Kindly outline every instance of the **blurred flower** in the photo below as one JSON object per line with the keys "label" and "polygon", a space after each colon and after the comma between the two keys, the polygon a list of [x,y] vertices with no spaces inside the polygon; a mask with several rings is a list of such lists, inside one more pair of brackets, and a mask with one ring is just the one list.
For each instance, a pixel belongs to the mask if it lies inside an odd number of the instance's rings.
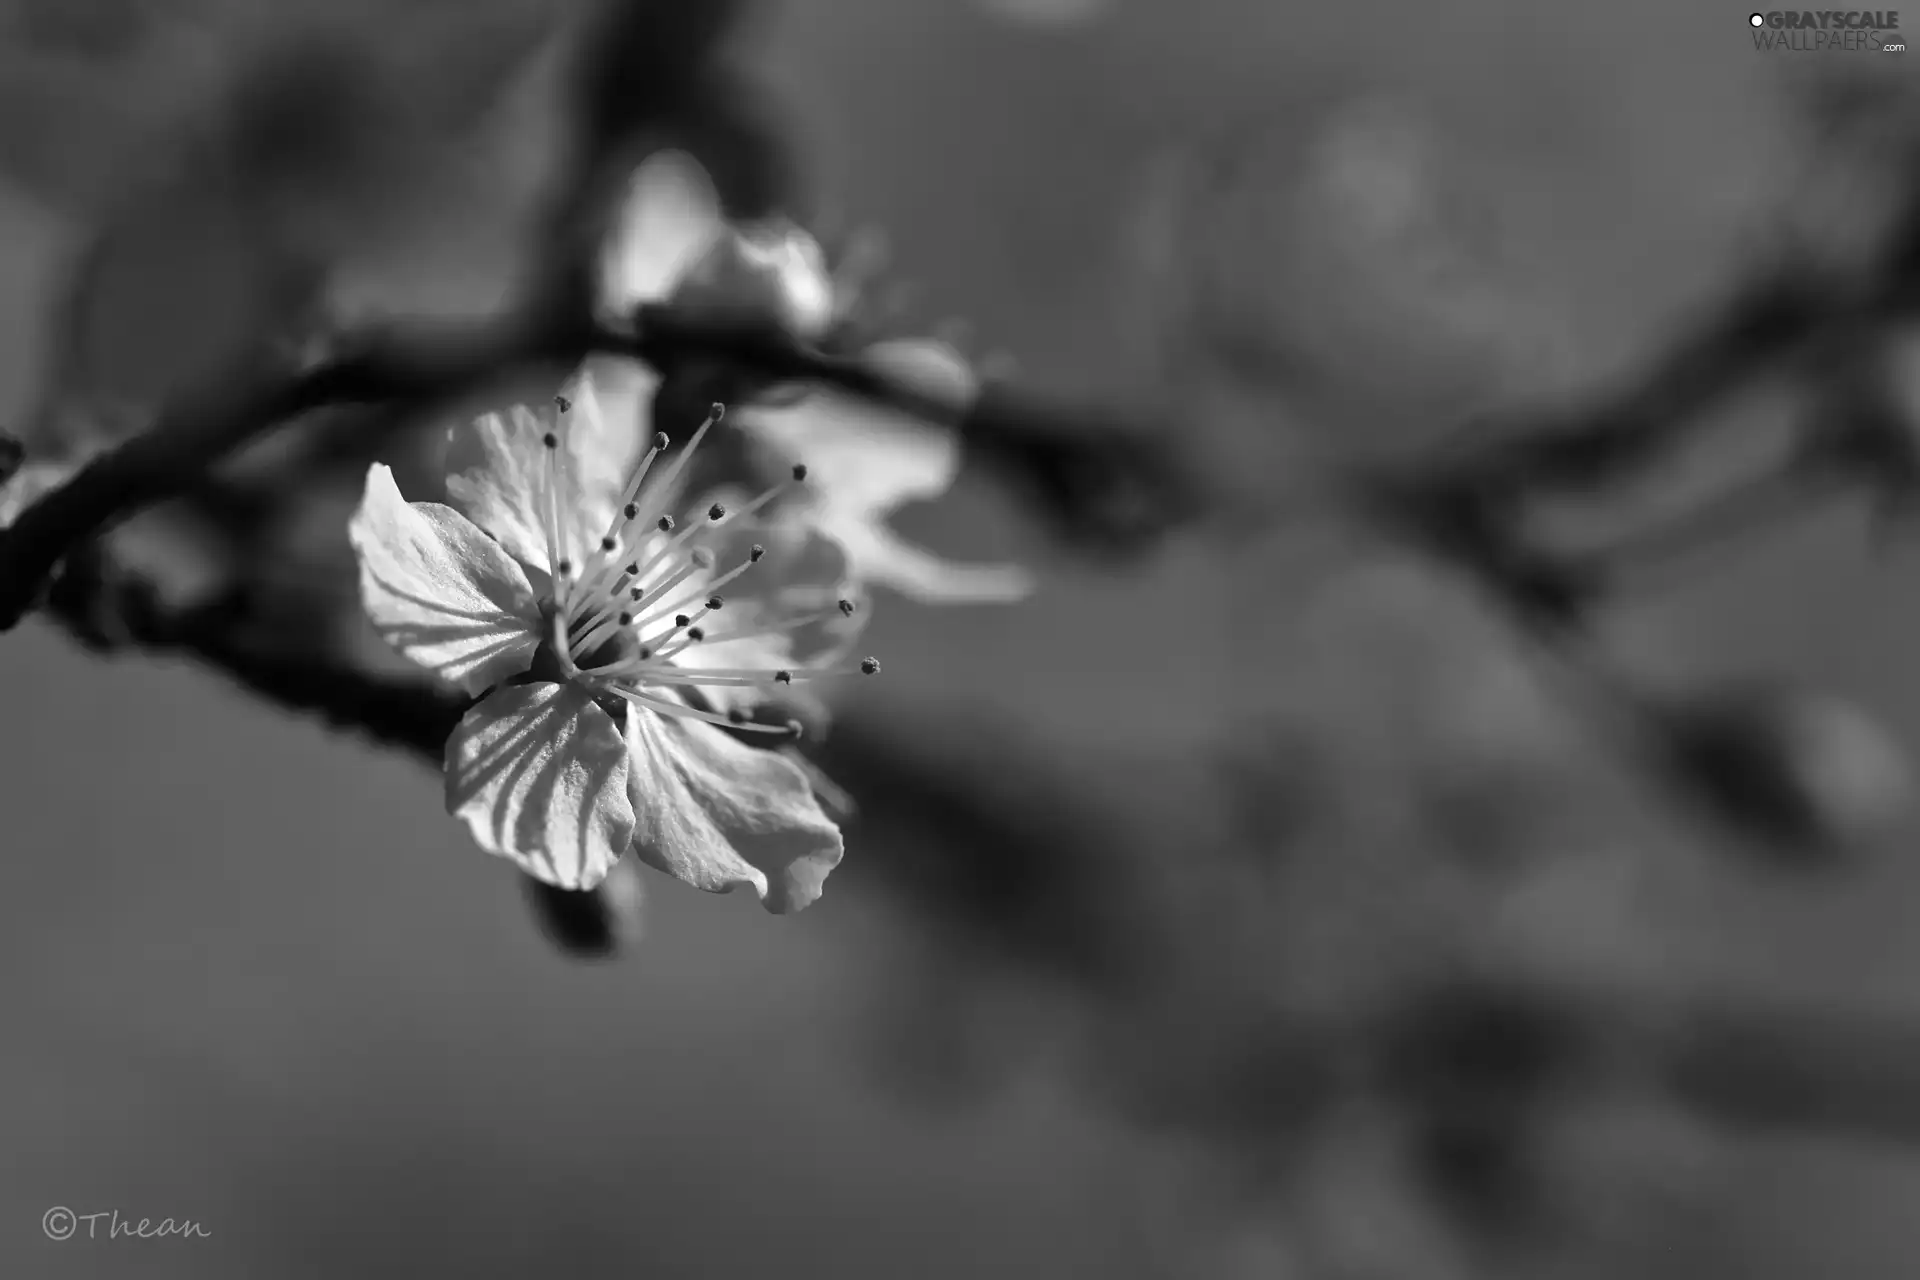
{"label": "blurred flower", "polygon": [[[790,601],[829,589],[845,577],[845,555],[819,535],[798,546],[778,576],[757,568],[765,552],[734,534],[768,494],[732,516],[718,503],[678,531],[664,501],[676,492],[673,473],[649,485],[653,464],[670,442],[626,429],[632,408],[582,374],[552,408],[485,415],[453,434],[444,504],[405,502],[387,466],[374,464],[349,534],[360,562],[363,602],[377,630],[402,654],[472,694],[488,690],[446,744],[447,805],[483,847],[560,889],[600,884],[629,844],[643,861],[705,891],[751,885],[772,912],[796,910],[812,902],[843,853],[840,833],[815,800],[806,774],[777,753],[746,746],[734,733],[786,731],[747,723],[749,708],[792,683],[842,672],[832,665],[803,666],[828,646],[808,646],[805,629],[826,620],[835,656],[855,623],[851,600],[795,616]],[[717,412],[681,452],[672,472],[682,469]],[[743,579],[746,589],[724,598],[720,591]],[[870,658],[845,671],[877,672]],[[715,630],[714,615],[741,623]]]}
{"label": "blurred flower", "polygon": [[640,306],[668,302],[699,316],[763,321],[771,317],[799,342],[817,341],[834,319],[834,286],[818,244],[794,223],[778,218],[728,225],[712,182],[698,162],[684,152],[666,151],[651,156],[635,171],[613,234],[603,253],[598,304],[607,319],[627,321]]}
{"label": "blurred flower", "polygon": [[[806,458],[815,471],[807,488],[785,493],[769,517],[827,531],[849,555],[852,577],[932,603],[1006,602],[1024,598],[1034,587],[1030,575],[1018,566],[953,564],[903,540],[885,522],[890,513],[907,502],[936,498],[952,486],[960,467],[960,446],[953,433],[874,402],[827,388],[770,393],[763,387],[730,416],[758,461],[779,472]],[[779,220],[729,227],[705,172],[686,154],[666,151],[649,159],[635,174],[623,216],[603,259],[600,304],[603,314],[619,320],[643,305],[666,300],[699,314],[753,320],[771,317],[800,343],[818,342],[846,321],[855,292],[831,278],[819,245],[799,227]],[[960,417],[980,392],[977,377],[955,350],[938,342],[902,340],[874,344],[860,358]],[[602,359],[593,365],[606,378],[622,378],[638,392],[656,390],[657,382],[631,362]]]}
{"label": "blurred flower", "polygon": [[[938,497],[954,484],[960,465],[960,444],[951,432],[924,424],[897,410],[823,387],[792,404],[749,404],[738,416],[752,448],[775,467],[805,453],[819,469],[820,481],[784,504],[780,516],[800,519],[830,532],[847,550],[855,577],[926,603],[1010,603],[1027,597],[1035,587],[1031,573],[1018,565],[952,563],[899,537],[886,520],[905,503]],[[954,349],[933,341],[897,340],[875,344],[862,358],[895,381],[962,410],[978,395],[978,381]]]}

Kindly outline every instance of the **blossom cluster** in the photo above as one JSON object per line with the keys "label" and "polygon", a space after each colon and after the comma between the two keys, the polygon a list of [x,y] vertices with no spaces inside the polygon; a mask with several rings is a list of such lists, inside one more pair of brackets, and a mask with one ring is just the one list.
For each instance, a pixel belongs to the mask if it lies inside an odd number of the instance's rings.
{"label": "blossom cluster", "polygon": [[[872,584],[928,601],[1014,600],[1031,586],[1017,567],[952,565],[900,539],[884,522],[894,507],[943,492],[958,471],[958,444],[945,432],[825,389],[792,389],[714,408],[684,444],[654,426],[663,372],[624,356],[593,355],[546,402],[485,413],[450,430],[443,502],[406,500],[387,465],[373,464],[350,528],[365,610],[382,637],[405,657],[477,698],[445,746],[445,803],[481,848],[562,889],[598,886],[625,854],[698,888],[719,893],[748,885],[772,912],[794,911],[814,901],[843,853],[842,833],[815,791],[826,784],[793,750],[798,724],[771,713],[823,679],[879,672],[877,659],[855,655]],[[847,300],[817,244],[791,223],[729,224],[702,169],[681,153],[661,153],[638,169],[601,266],[597,304],[608,324],[629,323],[646,305],[758,307],[803,342],[820,342],[843,320]],[[959,353],[932,341],[889,341],[862,353],[875,367],[963,408],[978,390]],[[752,495],[729,485],[697,489],[688,463],[714,431],[735,433],[757,470],[778,466],[780,479]]]}

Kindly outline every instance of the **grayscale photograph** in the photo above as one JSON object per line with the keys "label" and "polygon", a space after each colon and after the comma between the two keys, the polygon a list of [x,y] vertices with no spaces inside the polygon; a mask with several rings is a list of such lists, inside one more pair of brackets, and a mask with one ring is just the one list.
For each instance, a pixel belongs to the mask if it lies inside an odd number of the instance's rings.
{"label": "grayscale photograph", "polygon": [[0,1276],[53,1280],[1913,1280],[1920,1272],[1920,67],[1920,12],[1513,0],[1327,5],[1281,0],[0,0]]}

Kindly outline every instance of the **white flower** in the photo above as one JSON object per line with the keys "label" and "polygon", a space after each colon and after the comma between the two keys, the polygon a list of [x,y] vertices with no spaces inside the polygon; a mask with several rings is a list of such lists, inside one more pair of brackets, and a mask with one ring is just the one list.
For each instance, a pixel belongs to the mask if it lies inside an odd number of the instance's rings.
{"label": "white flower", "polygon": [[[763,548],[745,542],[753,512],[779,498],[779,487],[733,513],[715,505],[679,525],[663,508],[678,479],[653,469],[669,441],[631,429],[631,411],[584,372],[554,406],[483,416],[454,434],[448,462],[448,505],[404,501],[387,466],[373,465],[349,534],[360,563],[362,598],[376,629],[402,654],[473,694],[489,689],[448,740],[446,802],[485,850],[509,858],[540,880],[571,890],[598,885],[630,845],[643,861],[705,891],[750,885],[773,912],[805,907],[843,854],[840,832],[818,805],[804,773],[782,755],[739,742],[745,711],[786,686],[843,670],[806,661],[844,648],[856,611],[834,591],[846,572],[845,554],[823,537],[808,538],[784,564],[762,566]],[[680,452],[669,473],[682,469],[716,414]],[[793,600],[825,596],[826,606],[796,615]],[[871,659],[844,670],[877,671]]]}
{"label": "white flower", "polygon": [[[812,484],[780,501],[772,515],[817,526],[845,546],[855,580],[885,586],[926,603],[1010,602],[1032,591],[1032,576],[1019,566],[954,564],[902,539],[886,522],[892,512],[909,502],[935,499],[950,488],[960,469],[960,446],[954,434],[902,412],[825,387],[800,395],[743,404],[728,419],[746,435],[759,459],[782,469],[804,458],[813,471]],[[781,220],[729,227],[707,174],[687,155],[670,151],[653,156],[636,171],[618,226],[603,259],[599,301],[603,313],[617,321],[644,305],[669,301],[690,311],[775,317],[798,342],[819,342],[842,320],[852,291],[834,281],[818,244],[800,228]],[[874,344],[861,357],[930,398],[943,400],[958,417],[979,395],[978,379],[956,350],[934,341],[901,340]],[[652,377],[631,363],[610,360],[594,364],[606,376],[645,380],[642,392],[652,391]]]}

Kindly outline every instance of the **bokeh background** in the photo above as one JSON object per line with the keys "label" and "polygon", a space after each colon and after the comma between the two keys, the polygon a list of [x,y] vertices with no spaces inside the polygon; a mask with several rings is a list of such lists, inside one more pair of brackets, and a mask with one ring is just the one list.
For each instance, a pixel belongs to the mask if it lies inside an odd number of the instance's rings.
{"label": "bokeh background", "polygon": [[[419,762],[284,716],[177,662],[89,657],[35,622],[8,636],[0,797],[0,1010],[0,1270],[19,1276],[647,1275],[1448,1277],[1462,1275],[1908,1276],[1920,1255],[1920,1165],[1892,1134],[1753,1133],[1638,1101],[1572,1107],[1539,1174],[1602,1219],[1491,1251],[1399,1156],[1386,1110],[1343,1100],[1311,1131],[1192,1119],[1249,1001],[1337,1011],[1446,966],[1629,976],[1662,991],[1759,993],[1891,1019],[1920,1015],[1920,888],[1904,827],[1834,873],[1781,874],[1656,811],[1530,674],[1494,612],[1417,562],[1284,535],[1185,536],[1120,567],[1075,559],[987,475],[900,523],[960,557],[1025,559],[1045,584],[1030,604],[959,611],[883,602],[872,639],[889,675],[865,715],[937,739],[945,706],[992,710],[1023,744],[1132,818],[1182,928],[1219,945],[1141,954],[1187,967],[1136,1000],[1096,999],[965,933],[885,868],[916,859],[911,829],[861,828],[822,902],[793,919],[650,881],[644,942],[611,962],[569,960],[539,933],[512,872],[468,848]],[[785,0],[750,23],[739,54],[777,94],[818,216],[884,227],[927,323],[960,316],[1035,385],[1166,404],[1210,472],[1280,504],[1301,440],[1394,450],[1480,407],[1576,403],[1630,379],[1784,238],[1817,243],[1842,270],[1872,243],[1880,138],[1816,146],[1801,107],[1820,82],[1902,83],[1901,56],[1761,54],[1727,6],[1297,5],[1261,0],[1129,0],[1053,6],[966,0]],[[130,391],[193,365],[179,330],[244,333],[286,241],[341,263],[358,305],[455,312],[488,306],[520,270],[514,245],[555,153],[552,71],[468,13],[422,18],[427,58],[376,84],[367,119],[407,115],[415,93],[487,122],[453,143],[416,121],[339,191],[294,174],[242,189],[184,162],[144,187],[135,161],[201,77],[254,47],[177,32],[145,5],[12,4],[0,84],[9,185],[0,191],[0,404],[19,421],[46,395],[58,299],[88,229],[121,219],[130,248],[98,348]],[[1870,557],[1852,514],[1798,524],[1617,617],[1609,640],[1659,670],[1696,677],[1756,670],[1807,680],[1869,705],[1899,739],[1920,740],[1908,556]],[[1203,862],[1222,837],[1215,750],[1254,710],[1286,717],[1310,758],[1264,766],[1323,801],[1285,878],[1248,884]],[[48,1242],[37,1225],[48,1206],[200,1221],[210,1239]],[[1032,931],[1068,935],[1105,876],[1097,849]],[[350,68],[415,4],[340,17]],[[263,3],[249,39],[300,15]],[[1743,409],[1760,430],[1785,410],[1764,397]]]}

